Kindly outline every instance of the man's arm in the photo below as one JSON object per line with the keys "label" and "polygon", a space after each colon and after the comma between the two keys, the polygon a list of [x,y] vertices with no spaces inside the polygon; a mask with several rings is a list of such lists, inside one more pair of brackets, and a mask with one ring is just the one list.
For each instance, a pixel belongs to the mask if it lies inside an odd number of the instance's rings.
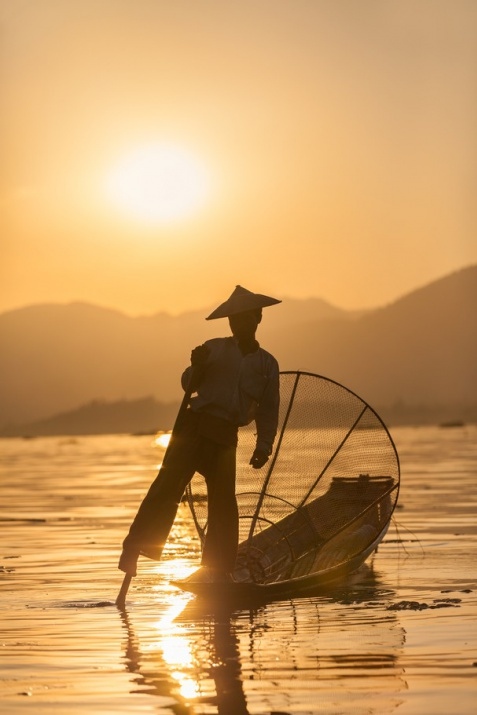
{"label": "man's arm", "polygon": [[205,343],[194,348],[191,352],[191,365],[186,368],[183,373],[181,379],[181,383],[184,390],[188,390],[192,379],[196,385],[198,385],[202,376],[210,353],[210,349]]}
{"label": "man's arm", "polygon": [[279,403],[280,399],[279,390],[279,369],[277,361],[270,355],[269,375],[267,383],[261,400],[258,406],[255,419],[257,430],[257,436],[256,447],[250,461],[251,466],[257,469],[262,467],[268,460],[272,452],[278,425]]}

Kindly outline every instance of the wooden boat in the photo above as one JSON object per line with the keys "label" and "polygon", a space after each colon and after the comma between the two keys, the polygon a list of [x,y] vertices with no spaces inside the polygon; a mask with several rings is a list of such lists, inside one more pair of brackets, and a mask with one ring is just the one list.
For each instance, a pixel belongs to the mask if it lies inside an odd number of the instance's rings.
{"label": "wooden boat", "polygon": [[[192,577],[176,584],[181,588],[199,595],[265,597],[304,593],[343,578],[356,571],[377,548],[386,533],[398,498],[400,473],[397,451],[387,428],[374,410],[353,392],[336,382],[315,374],[301,371],[280,373],[281,404],[279,426],[274,452],[267,467],[258,473],[247,464],[255,442],[254,424],[241,430],[237,456],[237,494],[241,536],[233,582],[218,584],[199,583]],[[199,535],[203,541],[208,526],[204,483],[196,475],[187,491],[187,497]]]}

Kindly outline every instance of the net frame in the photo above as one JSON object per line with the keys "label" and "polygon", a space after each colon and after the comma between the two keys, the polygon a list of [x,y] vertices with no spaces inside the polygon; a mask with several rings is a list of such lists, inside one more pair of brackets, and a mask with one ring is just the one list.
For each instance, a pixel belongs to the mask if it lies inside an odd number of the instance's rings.
{"label": "net frame", "polygon": [[[266,584],[313,576],[320,572],[347,567],[364,560],[377,546],[386,532],[398,499],[400,483],[400,464],[395,444],[384,422],[373,408],[353,391],[332,379],[308,371],[281,371],[280,376],[280,406],[278,428],[273,451],[265,468],[256,471],[248,464],[256,443],[255,422],[240,428],[237,455],[236,495],[239,512],[239,547],[234,580]],[[199,537],[204,542],[207,526],[207,496],[205,480],[195,474],[185,493]]]}

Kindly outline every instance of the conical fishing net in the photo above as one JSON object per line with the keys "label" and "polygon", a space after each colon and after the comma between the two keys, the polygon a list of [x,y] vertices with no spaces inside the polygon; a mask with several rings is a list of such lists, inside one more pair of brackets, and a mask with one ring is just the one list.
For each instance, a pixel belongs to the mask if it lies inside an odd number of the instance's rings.
{"label": "conical fishing net", "polygon": [[[280,376],[280,409],[279,426],[272,456],[265,467],[256,471],[248,464],[256,441],[255,423],[240,429],[237,453],[237,497],[240,521],[240,545],[234,577],[236,581],[250,581],[263,584],[308,576],[364,560],[375,548],[386,531],[398,497],[400,473],[398,456],[389,432],[375,411],[353,392],[332,380],[306,372],[282,372]],[[200,536],[203,541],[207,526],[206,482],[196,474],[187,491],[187,497]]]}

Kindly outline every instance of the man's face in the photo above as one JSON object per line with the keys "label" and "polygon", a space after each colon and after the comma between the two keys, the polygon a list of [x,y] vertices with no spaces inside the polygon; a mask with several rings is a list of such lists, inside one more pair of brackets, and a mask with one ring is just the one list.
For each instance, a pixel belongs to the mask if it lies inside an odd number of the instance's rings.
{"label": "man's face", "polygon": [[260,320],[259,314],[255,311],[246,311],[228,317],[231,332],[238,339],[248,339],[253,338]]}

